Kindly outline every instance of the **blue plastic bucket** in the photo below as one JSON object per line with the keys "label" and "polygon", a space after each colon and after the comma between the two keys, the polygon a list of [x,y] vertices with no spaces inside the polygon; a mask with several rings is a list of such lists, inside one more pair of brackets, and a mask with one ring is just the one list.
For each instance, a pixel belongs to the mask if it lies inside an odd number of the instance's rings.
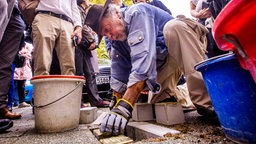
{"label": "blue plastic bucket", "polygon": [[214,57],[200,63],[195,66],[195,69],[201,72],[206,86],[211,99],[219,120],[226,136],[228,138],[233,141],[241,143],[256,143],[256,113],[255,115],[256,107],[256,85],[252,78],[250,74],[247,70],[242,69],[235,54],[226,54],[220,56]]}

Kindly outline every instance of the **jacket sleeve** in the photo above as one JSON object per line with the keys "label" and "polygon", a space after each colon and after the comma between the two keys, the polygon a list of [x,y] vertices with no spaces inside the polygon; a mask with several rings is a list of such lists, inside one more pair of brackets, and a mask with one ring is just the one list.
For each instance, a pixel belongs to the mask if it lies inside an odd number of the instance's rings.
{"label": "jacket sleeve", "polygon": [[82,29],[82,37],[86,38],[90,43],[95,41],[94,38],[94,36],[93,36],[91,28],[86,25],[84,25]]}

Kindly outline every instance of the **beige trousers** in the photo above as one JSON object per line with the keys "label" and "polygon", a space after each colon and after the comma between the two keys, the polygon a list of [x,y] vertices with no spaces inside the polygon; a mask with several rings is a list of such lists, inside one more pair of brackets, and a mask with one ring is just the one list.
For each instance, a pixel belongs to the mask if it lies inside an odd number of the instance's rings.
{"label": "beige trousers", "polygon": [[169,53],[168,58],[166,63],[163,67],[163,69],[158,70],[157,77],[157,81],[161,84],[162,88],[161,92],[153,96],[152,101],[156,102],[162,100],[169,95],[174,95],[177,83],[183,71],[185,75],[188,89],[190,98],[194,105],[204,107],[206,108],[212,105],[211,101],[203,81],[201,73],[195,70],[194,67],[196,64],[206,59],[203,48],[204,44],[199,41],[198,37],[201,37],[197,33],[192,30],[187,24],[179,20],[175,19],[170,21],[165,25],[164,30],[164,35],[168,49]]}
{"label": "beige trousers", "polygon": [[49,75],[50,68],[52,61],[52,53],[54,48],[56,49],[57,55],[60,63],[61,73],[63,75],[75,75],[74,47],[72,43],[71,35],[74,29],[73,24],[64,20],[45,14],[37,14],[32,24],[32,35],[34,48],[34,52],[33,56],[34,60],[34,74],[35,76],[40,75]]}

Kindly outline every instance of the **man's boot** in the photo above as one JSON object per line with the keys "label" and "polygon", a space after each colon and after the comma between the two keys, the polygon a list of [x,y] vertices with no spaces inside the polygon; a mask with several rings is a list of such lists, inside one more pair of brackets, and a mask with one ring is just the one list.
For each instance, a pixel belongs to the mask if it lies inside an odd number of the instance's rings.
{"label": "man's boot", "polygon": [[7,107],[0,109],[0,118],[7,119],[17,119],[21,117],[21,114],[18,114],[10,112],[7,108]]}

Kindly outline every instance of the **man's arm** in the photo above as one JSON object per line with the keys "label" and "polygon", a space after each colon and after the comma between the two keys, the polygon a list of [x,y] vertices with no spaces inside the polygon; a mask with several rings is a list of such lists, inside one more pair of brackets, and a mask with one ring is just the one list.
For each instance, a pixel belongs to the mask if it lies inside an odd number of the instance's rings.
{"label": "man's arm", "polygon": [[145,82],[143,81],[142,81],[135,83],[135,84],[128,88],[127,89],[123,97],[123,99],[127,100],[129,102],[134,106],[134,105],[139,97],[141,92],[144,88],[145,86]]}

